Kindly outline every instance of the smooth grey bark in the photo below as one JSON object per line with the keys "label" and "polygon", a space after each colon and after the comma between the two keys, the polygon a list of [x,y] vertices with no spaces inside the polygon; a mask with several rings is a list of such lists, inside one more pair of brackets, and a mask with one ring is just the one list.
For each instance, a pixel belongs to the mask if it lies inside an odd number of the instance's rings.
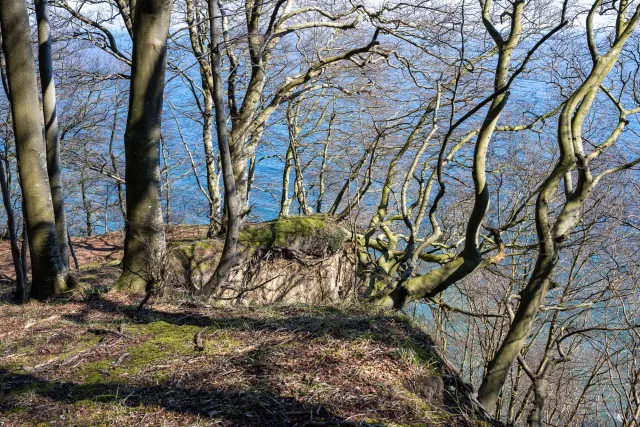
{"label": "smooth grey bark", "polygon": [[[593,32],[593,19],[603,0],[595,0],[587,18],[587,36],[593,62],[589,75],[567,100],[558,119],[557,140],[560,156],[553,170],[543,183],[536,202],[535,221],[538,238],[538,255],[534,269],[525,288],[521,291],[519,305],[509,329],[498,350],[490,362],[485,376],[478,392],[478,400],[489,411],[493,411],[512,364],[526,342],[541,304],[549,289],[553,273],[558,263],[560,254],[559,245],[578,224],[582,216],[581,211],[590,193],[602,177],[635,165],[637,161],[605,171],[594,177],[591,173],[590,163],[615,142],[626,124],[626,111],[620,107],[620,123],[605,142],[595,148],[591,154],[586,155],[583,147],[582,128],[585,119],[606,76],[611,72],[625,43],[640,20],[640,5],[628,20],[619,20],[611,49],[604,56],[598,53]],[[574,189],[566,182],[565,200],[553,223],[550,213],[551,204],[562,181],[572,169],[577,169],[578,180]],[[626,5],[618,11],[619,17],[626,13]]]}
{"label": "smooth grey bark", "polygon": [[159,277],[157,276],[165,249],[165,236],[160,194],[160,151],[161,121],[167,53],[167,41],[172,5],[172,0],[136,0],[133,27],[133,55],[128,116],[125,137],[125,152],[126,162],[125,171],[127,216],[125,226],[125,243],[122,273],[115,286],[116,290],[125,290],[135,293],[149,292]]}
{"label": "smooth grey bark", "polygon": [[[15,295],[17,301],[24,302],[26,299],[26,278],[25,280],[26,271],[23,267],[21,251],[19,246],[14,211],[11,200],[9,176],[8,147],[7,143],[4,159],[0,159],[0,184],[2,192],[3,201],[7,216],[7,225],[11,248],[13,262],[16,275],[16,290]],[[3,90],[8,100],[9,98],[9,89],[6,74],[6,66],[3,55],[0,53],[0,71]],[[2,36],[0,32],[0,46],[2,43]]]}
{"label": "smooth grey bark", "polygon": [[56,95],[53,66],[51,31],[48,15],[47,0],[35,0],[35,8],[38,31],[38,45],[39,72],[42,94],[42,107],[44,118],[45,135],[47,159],[47,168],[56,224],[56,230],[61,259],[65,268],[69,268],[69,245],[67,239],[67,228],[64,201],[62,174],[62,169],[60,157],[59,138]]}
{"label": "smooth grey bark", "polygon": [[211,57],[205,54],[203,36],[199,29],[197,11],[193,0],[186,0],[186,18],[188,26],[191,48],[198,62],[203,90],[203,104],[201,111],[203,120],[202,131],[202,136],[207,178],[207,199],[209,206],[209,227],[206,235],[212,239],[220,230],[220,208],[221,200],[219,180],[219,175],[216,169],[216,158],[213,146],[212,131],[214,119],[213,106],[213,81]]}
{"label": "smooth grey bark", "polygon": [[283,218],[289,216],[289,210],[293,199],[289,195],[290,177],[293,159],[293,147],[289,144],[285,157],[282,180],[281,189],[282,190],[281,197],[279,216],[279,218]]}
{"label": "smooth grey bark", "polygon": [[[523,30],[522,21],[525,4],[524,0],[517,0],[513,6],[509,36],[505,38],[495,32],[488,13],[490,2],[484,3],[483,14],[485,27],[493,39],[498,49],[498,59],[496,65],[493,90],[496,95],[492,101],[480,128],[474,149],[472,176],[474,184],[474,205],[467,223],[464,248],[457,258],[450,262],[425,274],[403,280],[389,293],[376,300],[377,304],[387,308],[400,309],[410,302],[421,298],[432,297],[442,292],[452,285],[493,260],[484,260],[479,248],[478,238],[490,201],[489,189],[486,180],[486,165],[487,151],[498,122],[507,103],[509,94],[506,90],[510,84],[509,73],[513,51],[519,42]],[[388,202],[385,198],[391,190],[391,180],[388,180],[383,192],[383,202],[378,209],[379,213],[372,222],[370,229],[374,230],[377,223],[385,218]],[[442,180],[439,176],[441,190],[434,203],[435,204],[444,193]],[[441,170],[442,159],[440,159],[439,174]],[[390,167],[390,178],[393,173]],[[407,144],[403,150],[408,149]],[[400,155],[405,153],[401,150]]]}
{"label": "smooth grey bark", "polygon": [[3,36],[3,46],[7,67],[7,74],[20,180],[22,185],[32,267],[32,277],[31,296],[42,300],[62,293],[68,290],[67,281],[69,277],[61,258],[56,231],[55,217],[47,171],[45,143],[43,137],[35,63],[31,46],[31,35],[26,0],[3,0],[0,4],[0,26]]}
{"label": "smooth grey bark", "polygon": [[229,133],[223,95],[222,74],[220,53],[221,43],[221,14],[217,0],[208,0],[209,14],[212,19],[210,30],[211,34],[211,45],[213,85],[213,99],[216,117],[216,126],[225,194],[224,198],[227,223],[225,240],[220,260],[212,277],[203,287],[201,293],[207,297],[211,297],[228,278],[230,272],[236,261],[240,218],[238,196],[236,192],[236,183],[233,170],[233,162],[229,142]]}
{"label": "smooth grey bark", "polygon": [[209,227],[207,233],[207,237],[212,238],[220,231],[220,209],[221,199],[219,181],[219,176],[216,170],[216,158],[213,146],[212,134],[213,116],[213,100],[210,94],[205,94],[205,111],[203,115],[203,146],[205,155],[205,159],[207,178],[207,185],[209,208]]}

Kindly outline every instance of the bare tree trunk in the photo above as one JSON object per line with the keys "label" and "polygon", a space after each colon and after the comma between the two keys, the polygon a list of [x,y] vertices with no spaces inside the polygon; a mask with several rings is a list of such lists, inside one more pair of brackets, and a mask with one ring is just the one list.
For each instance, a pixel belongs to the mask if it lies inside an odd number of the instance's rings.
{"label": "bare tree trunk", "polygon": [[[119,107],[119,101],[117,95],[117,81],[115,88],[116,94],[116,102],[112,125],[109,143],[109,154],[113,171],[115,175],[119,175],[118,170],[118,166],[116,157],[114,153],[113,148],[117,126],[117,122]],[[125,198],[122,184],[120,180],[116,180],[116,184],[118,197],[119,206],[122,216],[123,220],[126,225],[126,213]]]}
{"label": "bare tree trunk", "polygon": [[207,180],[207,188],[209,195],[209,227],[207,233],[207,237],[212,238],[220,231],[219,221],[220,213],[220,206],[221,198],[219,184],[219,177],[216,171],[216,160],[213,145],[212,136],[213,114],[213,100],[210,94],[205,93],[205,111],[203,117],[203,142],[205,157]]}
{"label": "bare tree trunk", "polygon": [[[507,378],[511,365],[525,344],[543,299],[548,292],[552,276],[559,259],[558,243],[564,241],[579,222],[582,216],[581,211],[591,191],[601,178],[611,173],[633,166],[633,162],[623,166],[605,171],[594,177],[591,173],[589,162],[597,158],[604,150],[585,155],[583,146],[582,129],[585,118],[591,109],[597,93],[607,75],[611,72],[625,43],[640,20],[640,5],[630,19],[616,27],[615,41],[607,54],[601,56],[592,42],[588,43],[593,58],[593,65],[588,76],[566,101],[558,120],[557,140],[560,156],[553,170],[542,185],[536,202],[535,221],[538,238],[538,256],[534,270],[525,288],[521,291],[519,305],[509,329],[500,347],[489,364],[488,369],[478,393],[478,400],[489,411],[493,410],[501,390]],[[553,224],[549,209],[563,178],[567,186],[564,203]],[[587,18],[588,40],[594,40],[593,19],[602,0],[595,0]],[[574,190],[568,183],[566,174],[576,167],[578,179]],[[614,142],[622,129],[619,125],[610,138],[610,145]],[[620,108],[622,126],[626,125],[625,110]],[[618,9],[619,16],[624,16],[627,5]]]}
{"label": "bare tree trunk", "polygon": [[38,53],[40,78],[42,94],[42,105],[44,117],[46,149],[47,155],[47,169],[55,216],[56,230],[61,259],[65,268],[69,268],[69,246],[67,240],[67,227],[65,214],[61,162],[60,157],[58,123],[56,107],[56,94],[53,70],[52,41],[46,0],[35,0],[35,9],[37,20],[39,49]]}
{"label": "bare tree trunk", "polygon": [[67,239],[69,244],[70,254],[74,262],[75,268],[79,270],[79,262],[75,252],[73,243],[72,242],[70,234],[68,228],[67,231]]}
{"label": "bare tree trunk", "polygon": [[125,135],[125,145],[126,167],[125,171],[127,216],[123,265],[123,271],[114,288],[139,293],[149,292],[156,277],[160,259],[165,249],[165,237],[162,211],[160,201],[160,148],[161,122],[167,50],[166,45],[171,16],[172,0],[136,0],[133,26],[134,30],[133,57],[127,127]]}
{"label": "bare tree trunk", "polygon": [[85,212],[85,216],[86,232],[89,237],[93,236],[92,214],[91,205],[87,197],[86,190],[86,186],[85,169],[83,165],[80,172],[80,181],[82,204],[83,208]]}
{"label": "bare tree trunk", "polygon": [[[209,227],[206,235],[212,239],[220,230],[220,205],[221,199],[219,183],[219,176],[216,170],[216,159],[213,147],[212,135],[213,117],[213,91],[212,68],[204,49],[206,37],[199,31],[200,25],[200,20],[198,12],[193,0],[186,0],[186,16],[189,32],[191,47],[195,57],[198,60],[203,90],[204,105],[201,111],[203,120],[202,135],[207,177],[207,197],[209,205]],[[197,174],[195,168],[193,173]]]}
{"label": "bare tree trunk", "polygon": [[[10,178],[8,156],[8,142],[5,146],[5,153],[4,158],[0,160],[0,183],[4,205],[7,215],[7,226],[10,240],[12,255],[16,277],[16,291],[15,296],[17,301],[24,302],[26,299],[26,278],[25,280],[26,271],[23,267],[21,252],[18,243],[17,231],[13,207],[11,202],[10,185]],[[9,99],[9,89],[6,77],[6,66],[3,55],[0,53],[0,70],[2,82],[2,86],[6,97]],[[0,46],[2,43],[2,36],[0,32]],[[7,166],[5,170],[5,163]]]}
{"label": "bare tree trunk", "polygon": [[7,66],[7,73],[20,178],[23,190],[32,266],[32,279],[31,295],[38,299],[46,299],[67,291],[67,272],[61,258],[56,231],[55,216],[47,170],[45,143],[43,139],[35,63],[32,53],[29,20],[26,2],[22,0],[3,0],[0,4],[0,24],[3,37],[3,45]]}
{"label": "bare tree trunk", "polygon": [[18,244],[18,239],[13,208],[11,203],[11,199],[9,189],[6,178],[6,174],[3,161],[0,161],[0,183],[3,201],[7,215],[7,224],[9,233],[12,257],[16,276],[16,299],[21,302],[24,302],[26,298],[26,292],[25,279],[19,245]]}
{"label": "bare tree trunk", "polygon": [[292,166],[293,156],[293,149],[290,143],[285,156],[285,158],[282,181],[281,188],[281,197],[279,217],[282,218],[289,216],[289,210],[293,199],[289,197],[290,175]]}
{"label": "bare tree trunk", "polygon": [[319,175],[318,197],[316,203],[316,212],[321,214],[325,190],[325,181],[326,169],[328,157],[328,149],[332,138],[332,134],[333,124],[336,117],[336,113],[334,111],[331,115],[328,126],[328,131],[326,140],[323,147],[322,158]]}
{"label": "bare tree trunk", "polygon": [[238,196],[236,192],[236,183],[233,171],[233,165],[229,142],[229,134],[223,96],[222,76],[220,52],[221,38],[221,14],[217,0],[209,0],[208,4],[209,10],[209,15],[212,19],[210,30],[211,34],[211,46],[213,82],[213,99],[215,107],[219,154],[221,162],[225,194],[225,205],[227,224],[224,245],[220,260],[212,277],[205,285],[201,291],[205,296],[209,297],[226,281],[235,262],[237,254],[237,245],[239,229],[239,213]]}

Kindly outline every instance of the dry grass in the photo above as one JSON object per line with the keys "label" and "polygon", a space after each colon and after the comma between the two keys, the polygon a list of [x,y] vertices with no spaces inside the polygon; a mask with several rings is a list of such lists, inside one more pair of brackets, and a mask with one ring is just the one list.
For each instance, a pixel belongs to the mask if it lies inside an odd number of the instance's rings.
{"label": "dry grass", "polygon": [[279,307],[223,309],[155,304],[135,314],[135,301],[96,290],[84,299],[46,303],[32,302],[22,306],[5,303],[0,306],[0,341],[0,425],[138,425],[305,426],[340,425],[470,425],[464,416],[451,414],[451,396],[443,388],[443,365],[426,335],[401,317],[372,314],[359,307]]}

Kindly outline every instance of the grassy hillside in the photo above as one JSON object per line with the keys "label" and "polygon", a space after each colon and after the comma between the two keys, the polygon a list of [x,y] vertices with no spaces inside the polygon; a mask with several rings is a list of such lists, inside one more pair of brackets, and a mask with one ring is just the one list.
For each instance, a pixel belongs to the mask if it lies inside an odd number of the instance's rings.
{"label": "grassy hillside", "polygon": [[434,425],[481,425],[460,412],[458,403],[464,403],[463,387],[436,352],[426,334],[403,317],[371,313],[360,307],[274,306],[254,309],[190,307],[156,304],[135,313],[135,301],[96,290],[82,299],[47,303],[31,302],[22,307],[5,302],[0,307],[0,418],[4,425],[136,425],[303,426],[353,425],[417,426]]}

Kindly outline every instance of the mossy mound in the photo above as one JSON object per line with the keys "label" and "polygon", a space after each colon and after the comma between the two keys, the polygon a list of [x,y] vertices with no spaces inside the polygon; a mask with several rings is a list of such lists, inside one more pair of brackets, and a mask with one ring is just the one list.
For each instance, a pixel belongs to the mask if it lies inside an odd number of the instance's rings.
{"label": "mossy mound", "polygon": [[342,247],[348,236],[347,232],[334,221],[325,215],[311,215],[307,216],[286,217],[263,223],[250,225],[240,233],[239,242],[253,253],[260,251],[275,250],[289,250],[309,256],[320,257],[337,253]]}

